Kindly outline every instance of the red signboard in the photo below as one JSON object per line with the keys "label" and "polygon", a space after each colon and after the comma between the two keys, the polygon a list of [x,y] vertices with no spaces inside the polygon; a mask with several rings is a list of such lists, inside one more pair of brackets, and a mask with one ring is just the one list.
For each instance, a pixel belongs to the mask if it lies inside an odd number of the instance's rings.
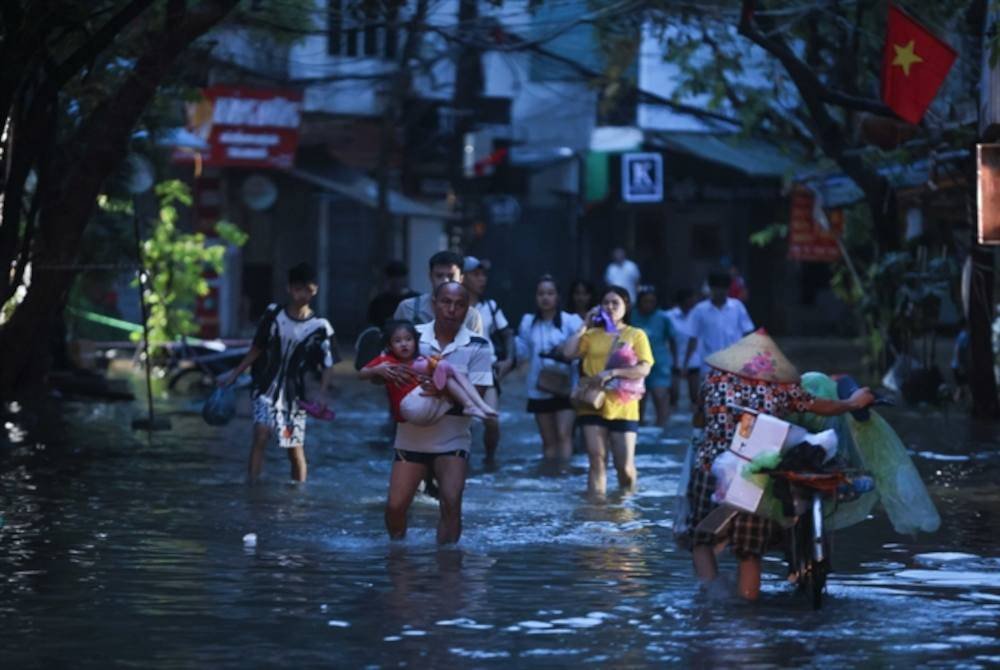
{"label": "red signboard", "polygon": [[[202,165],[209,166],[288,169],[292,167],[298,143],[302,106],[302,93],[294,90],[253,88],[237,86],[218,85],[203,89],[203,100],[188,106],[189,130],[207,142],[209,147],[207,153],[201,153]],[[178,161],[193,160],[192,151],[177,150],[174,157]]]}
{"label": "red signboard", "polygon": [[788,258],[792,260],[811,262],[835,262],[841,258],[841,252],[837,240],[843,233],[843,212],[839,209],[826,211],[826,216],[830,224],[830,230],[826,230],[815,220],[814,213],[815,197],[809,189],[797,188],[792,192],[788,240],[789,244]]}
{"label": "red signboard", "polygon": [[977,148],[978,199],[977,240],[980,245],[1000,245],[1000,144],[979,144]]}

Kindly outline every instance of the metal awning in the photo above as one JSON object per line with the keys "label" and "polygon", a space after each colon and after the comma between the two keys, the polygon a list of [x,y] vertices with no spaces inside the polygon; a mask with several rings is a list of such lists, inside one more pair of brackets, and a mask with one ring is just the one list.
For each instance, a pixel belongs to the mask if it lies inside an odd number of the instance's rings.
{"label": "metal awning", "polygon": [[[297,167],[288,171],[289,174],[304,181],[351,199],[373,209],[378,208],[378,187],[376,181],[359,172],[338,166],[327,169],[321,169]],[[461,217],[447,209],[443,203],[439,205],[423,203],[390,189],[388,196],[389,211],[396,216],[446,219],[455,220]]]}
{"label": "metal awning", "polygon": [[687,154],[706,161],[722,165],[739,171],[751,177],[772,178],[781,178],[790,177],[802,170],[805,166],[779,147],[766,141],[727,134],[651,131],[647,130],[645,140],[648,146]]}
{"label": "metal awning", "polygon": [[[887,178],[893,187],[899,189],[913,188],[932,181],[935,176],[962,174],[963,168],[962,162],[968,161],[972,153],[964,148],[936,154],[933,158],[923,158],[903,164],[897,163],[878,168],[878,173]],[[841,207],[864,200],[864,193],[851,178],[841,173],[829,172],[809,175],[803,174],[796,175],[796,181],[805,184],[820,194],[823,199],[823,206],[827,208]]]}

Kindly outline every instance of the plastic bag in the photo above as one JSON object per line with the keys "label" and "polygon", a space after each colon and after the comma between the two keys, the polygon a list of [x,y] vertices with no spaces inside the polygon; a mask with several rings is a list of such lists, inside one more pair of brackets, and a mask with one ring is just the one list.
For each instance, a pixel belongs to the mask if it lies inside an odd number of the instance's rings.
{"label": "plastic bag", "polygon": [[712,501],[718,504],[725,502],[725,495],[734,479],[742,474],[743,467],[746,465],[746,461],[740,458],[731,451],[727,450],[717,456],[712,463],[711,470],[715,483],[715,488],[711,497]]}
{"label": "plastic bag", "polygon": [[918,531],[933,532],[940,527],[940,517],[920,477],[901,440],[889,424],[874,411],[867,422],[859,422],[848,416],[846,420],[864,462],[864,469],[872,474],[881,501],[896,532],[903,534],[911,534]]}
{"label": "plastic bag", "polygon": [[672,527],[674,539],[680,546],[687,547],[690,543],[688,520],[690,515],[690,505],[687,494],[693,470],[696,448],[695,444],[696,440],[692,440],[687,449],[675,495],[672,514],[674,523]]}
{"label": "plastic bag", "polygon": [[206,400],[202,409],[202,416],[206,423],[215,426],[222,426],[227,424],[235,415],[235,391],[229,387],[218,387]]}

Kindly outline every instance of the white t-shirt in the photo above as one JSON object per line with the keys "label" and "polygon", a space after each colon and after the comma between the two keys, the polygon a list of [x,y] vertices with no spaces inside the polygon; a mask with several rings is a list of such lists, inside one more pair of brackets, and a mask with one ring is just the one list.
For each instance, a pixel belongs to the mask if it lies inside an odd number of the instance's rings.
{"label": "white t-shirt", "polygon": [[633,304],[635,304],[637,289],[641,276],[638,266],[632,261],[627,259],[620,264],[612,262],[608,265],[605,274],[605,281],[608,286],[614,285],[623,287],[629,292],[630,298]]}
{"label": "white t-shirt", "polygon": [[[505,329],[511,327],[506,317],[495,300],[482,300],[474,306],[474,310],[478,312],[481,319],[482,329],[482,333],[487,339],[491,339],[494,334]],[[497,359],[494,350],[494,363]]]}
{"label": "white t-shirt", "polygon": [[[420,336],[419,349],[421,355],[441,357],[452,365],[456,371],[465,374],[474,386],[493,386],[492,359],[492,350],[487,340],[463,326],[452,342],[442,348],[434,333],[434,321],[416,326]],[[426,453],[443,453],[461,449],[469,452],[471,445],[470,418],[459,414],[447,414],[434,424],[422,426],[407,422],[397,424],[394,447],[402,450]]]}
{"label": "white t-shirt", "polygon": [[255,398],[263,397],[275,407],[288,412],[296,409],[294,404],[297,399],[305,399],[305,381],[307,372],[330,368],[336,361],[335,353],[334,330],[328,321],[313,314],[303,319],[296,319],[289,315],[283,305],[270,304],[261,319],[252,343],[261,353],[254,363],[252,369],[251,395]]}
{"label": "white t-shirt", "polygon": [[706,358],[716,352],[726,348],[754,330],[755,326],[742,302],[733,298],[727,298],[725,303],[721,308],[715,306],[708,298],[697,304],[689,314],[690,334],[698,340],[697,352],[701,359],[702,372],[707,372]]}
{"label": "white t-shirt", "polygon": [[511,326],[510,325],[504,313],[495,300],[481,300],[475,305],[475,309],[479,312],[482,323],[482,333],[488,338],[494,334]]}
{"label": "white t-shirt", "polygon": [[[691,338],[691,317],[694,310],[691,310],[685,315],[679,307],[674,307],[666,312],[672,323],[674,334],[673,336],[679,360],[674,361],[675,366],[680,367],[683,363],[683,358],[687,352],[688,343]],[[689,360],[689,368],[701,367],[701,358],[697,348]]]}
{"label": "white t-shirt", "polygon": [[542,369],[550,366],[570,375],[574,385],[576,380],[576,366],[551,359],[542,359],[539,354],[550,351],[556,346],[562,345],[566,339],[579,330],[584,321],[578,315],[560,312],[560,327],[556,327],[553,321],[544,321],[531,314],[524,315],[519,325],[516,342],[519,359],[529,358],[529,369],[526,381],[527,387],[527,398],[532,399],[549,399],[554,396],[537,389],[538,379]]}

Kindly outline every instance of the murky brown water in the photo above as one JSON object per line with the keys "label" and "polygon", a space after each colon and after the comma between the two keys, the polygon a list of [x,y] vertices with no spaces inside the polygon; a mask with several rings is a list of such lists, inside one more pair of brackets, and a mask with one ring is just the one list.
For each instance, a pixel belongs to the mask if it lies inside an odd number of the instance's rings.
{"label": "murky brown water", "polygon": [[[434,544],[435,504],[418,499],[408,540],[391,547],[383,532],[381,515],[391,456],[381,429],[384,402],[378,389],[342,384],[336,423],[310,426],[310,483],[289,486],[285,460],[276,448],[269,455],[265,482],[252,489],[242,484],[249,429],[247,417],[224,429],[208,428],[195,413],[174,413],[172,432],[156,435],[151,445],[127,428],[138,407],[72,403],[51,406],[49,415],[32,421],[23,413],[7,417],[0,447],[0,667],[328,667],[503,667],[556,666],[843,667],[988,666],[1000,665],[1000,459],[994,426],[974,426],[961,417],[897,410],[890,417],[912,449],[944,518],[940,532],[917,538],[896,536],[882,517],[837,534],[829,601],[815,613],[785,585],[781,561],[769,561],[762,603],[752,605],[709,599],[694,587],[687,556],[671,542],[671,499],[680,470],[689,417],[678,415],[667,438],[646,430],[639,436],[639,494],[595,505],[584,498],[586,460],[578,455],[565,473],[552,475],[540,469],[537,437],[514,379],[506,387],[501,469],[484,473],[477,454],[467,489],[464,536],[458,548],[439,550]],[[242,537],[252,531],[259,537],[257,547],[244,547]],[[184,401],[173,399],[172,411],[184,410]]]}

